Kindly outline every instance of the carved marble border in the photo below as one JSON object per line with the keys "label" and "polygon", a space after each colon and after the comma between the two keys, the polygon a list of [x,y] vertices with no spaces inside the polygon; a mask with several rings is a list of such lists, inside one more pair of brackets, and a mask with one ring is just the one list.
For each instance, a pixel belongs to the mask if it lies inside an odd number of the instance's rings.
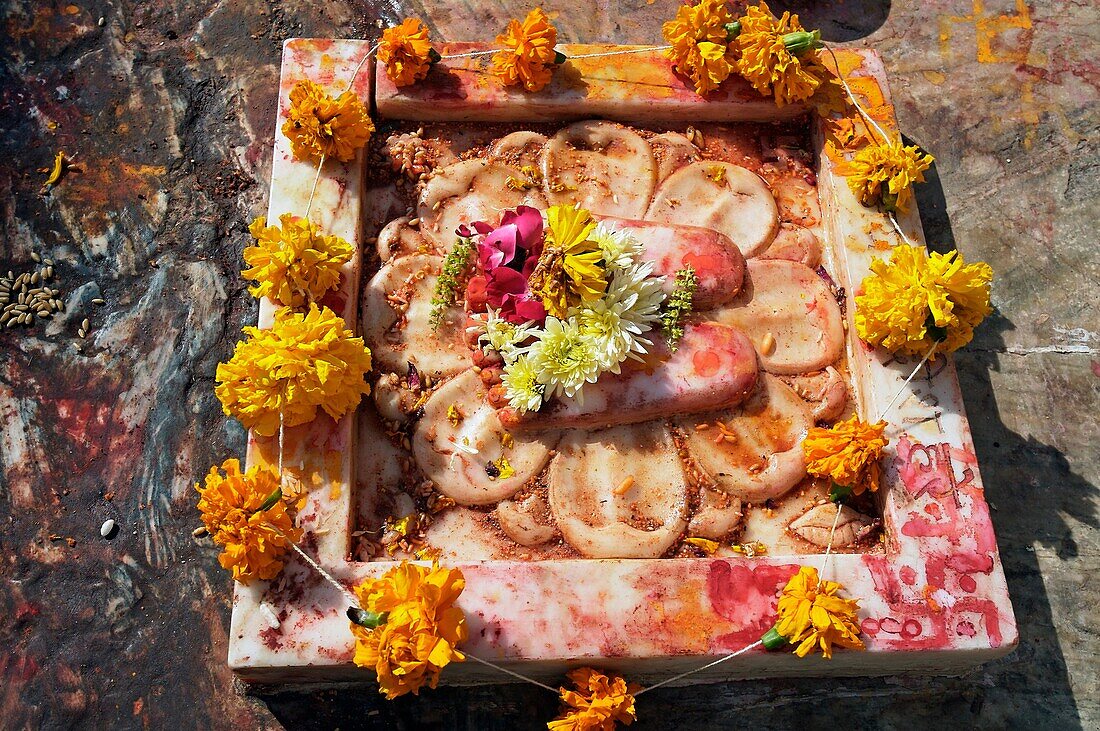
{"label": "carved marble border", "polygon": [[[942,358],[921,370],[888,420],[907,429],[903,439],[894,431],[882,497],[888,545],[885,555],[839,555],[832,559],[832,571],[862,603],[860,615],[868,651],[800,660],[787,653],[751,653],[683,682],[762,676],[886,674],[913,671],[946,675],[1010,652],[1018,636],[955,371],[950,358]],[[554,682],[567,667],[595,663],[640,681],[695,667],[756,640],[772,623],[776,591],[808,556],[748,558],[459,563],[468,581],[461,602],[472,628],[468,651]],[[705,102],[683,87],[659,53],[570,61],[548,90],[532,96],[500,87],[470,58],[447,62],[420,85],[400,91],[367,65],[355,85],[362,99],[371,98],[380,117],[432,120],[540,120],[599,115],[643,122],[765,120],[789,117],[803,109],[779,109],[734,79]],[[343,597],[294,560],[275,581],[235,587],[229,663],[245,681],[283,683],[370,679],[372,673],[355,668]],[[350,583],[386,570],[390,564],[348,561],[353,511],[354,418],[334,422],[323,416],[314,424],[287,431],[285,464],[313,483],[303,516],[304,544],[341,580]],[[292,84],[305,77],[339,91],[370,46],[366,41],[295,39],[285,44],[268,217],[304,209],[315,168],[292,160],[280,131]],[[858,204],[824,152],[818,132],[819,187],[830,268],[850,299],[872,258],[899,242],[885,217]],[[364,172],[361,159],[346,165],[325,165],[313,209],[329,229],[363,246],[360,219]],[[874,416],[887,404],[915,363],[869,349],[850,335],[848,345],[862,415]],[[874,51],[842,51],[864,88],[874,86],[889,103],[884,68]],[[457,684],[507,682],[509,678],[471,662],[447,668],[442,681]],[[360,262],[355,260],[331,305],[355,323]],[[250,437],[248,462],[275,462],[275,440]],[[910,239],[924,241],[915,209],[901,220]],[[448,44],[442,53],[481,49],[478,44]],[[566,54],[591,53],[605,46],[573,46]],[[261,304],[260,324],[270,321],[271,303]]]}

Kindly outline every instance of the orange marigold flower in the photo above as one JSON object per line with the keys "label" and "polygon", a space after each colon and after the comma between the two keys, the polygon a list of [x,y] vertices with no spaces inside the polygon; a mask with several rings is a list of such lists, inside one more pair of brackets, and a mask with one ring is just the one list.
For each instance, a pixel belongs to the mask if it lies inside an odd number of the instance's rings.
{"label": "orange marigold flower", "polygon": [[298,307],[309,301],[316,300],[339,285],[342,265],[349,261],[353,254],[353,247],[343,238],[321,234],[309,220],[290,214],[280,216],[281,227],[267,226],[265,217],[257,217],[248,229],[258,244],[244,249],[243,259],[252,267],[241,272],[244,278],[253,280],[258,284],[248,289],[254,297],[267,297],[279,305]]}
{"label": "orange marigold flower", "polygon": [[900,142],[885,144],[870,144],[860,149],[850,161],[839,166],[837,171],[846,177],[850,188],[864,206],[884,204],[888,210],[906,210],[912,197],[912,184],[924,181],[923,172],[929,168],[934,161],[933,157],[914,146],[907,146]]}
{"label": "orange marigold flower", "polygon": [[386,75],[399,87],[411,85],[427,76],[433,60],[433,50],[430,42],[428,28],[417,18],[407,18],[400,24],[384,30],[377,50],[377,60],[385,65]]}
{"label": "orange marigold flower", "polygon": [[318,161],[322,155],[344,162],[352,160],[357,152],[367,141],[375,129],[366,108],[356,95],[348,90],[335,99],[326,93],[322,87],[309,80],[302,80],[295,85],[290,94],[290,110],[281,131],[291,142],[294,158],[301,160]]}
{"label": "orange marigold flower", "polygon": [[389,700],[410,692],[415,695],[426,684],[435,689],[442,669],[448,664],[466,660],[456,647],[467,639],[468,633],[464,612],[454,604],[466,585],[461,571],[433,565],[429,568],[403,561],[380,578],[366,580],[354,588],[362,609],[382,616],[382,623],[373,630],[352,622],[351,627],[356,639],[354,661],[358,666],[374,668],[382,692]]}
{"label": "orange marigold flower", "polygon": [[889,263],[877,258],[870,263],[872,273],[864,279],[856,296],[855,325],[860,338],[869,343],[882,346],[889,351],[923,355],[935,346],[937,352],[952,352],[972,340],[974,330],[991,311],[990,298],[992,271],[988,264],[980,262],[967,264],[956,250],[948,253],[929,252],[923,247],[900,245],[893,249]]}
{"label": "orange marigold flower", "polygon": [[839,422],[830,428],[812,427],[802,443],[807,472],[812,475],[830,478],[837,486],[849,488],[857,495],[868,489],[874,493],[879,488],[880,472],[879,459],[889,440],[884,435],[886,424],[883,420],[873,424],[864,422],[856,415],[847,420]]}
{"label": "orange marigold flower", "polygon": [[832,645],[860,650],[866,649],[859,637],[858,602],[836,596],[844,588],[836,582],[819,580],[816,568],[803,566],[789,581],[782,591],[777,608],[778,617],[775,628],[776,632],[795,646],[794,653],[802,658],[818,648],[826,659],[832,658]]}
{"label": "orange marigold flower", "polygon": [[242,474],[238,459],[227,459],[221,466],[222,475],[217,466],[211,468],[205,479],[205,486],[195,485],[200,495],[198,505],[203,522],[215,543],[224,547],[218,561],[223,568],[232,572],[234,580],[246,583],[255,578],[266,580],[275,577],[284,565],[283,558],[293,541],[299,540],[302,531],[293,524],[293,509],[285,503],[279,490],[279,478],[274,472],[254,466]]}
{"label": "orange marigold flower", "polygon": [[634,695],[639,686],[628,686],[625,680],[618,676],[609,676],[591,668],[584,667],[571,671],[568,675],[575,685],[576,690],[559,689],[564,707],[559,717],[546,725],[552,731],[614,731],[617,723],[631,725],[636,718]]}
{"label": "orange marigold flower", "polygon": [[816,33],[807,33],[796,16],[786,12],[777,20],[763,0],[757,6],[750,6],[741,20],[741,31],[733,42],[739,54],[736,64],[737,70],[762,95],[773,96],[778,106],[809,99],[829,75],[812,49],[819,40]]}
{"label": "orange marigold flower", "polygon": [[679,72],[691,79],[697,93],[703,95],[718,87],[733,71],[734,58],[729,42],[730,31],[725,27],[734,20],[724,0],[701,0],[696,5],[680,5],[675,18],[662,24],[662,32],[667,44],[672,46],[665,52]]}
{"label": "orange marigold flower", "polygon": [[345,327],[345,321],[328,308],[311,304],[307,312],[300,314],[286,307],[275,313],[273,326],[269,329],[245,327],[243,331],[248,338],[237,343],[233,357],[217,367],[215,392],[222,404],[224,412],[260,435],[269,436],[278,432],[280,421],[288,427],[312,421],[319,407],[337,420],[356,407],[369,388],[364,376],[371,368],[371,355],[361,339]]}
{"label": "orange marigold flower", "polygon": [[522,84],[527,91],[535,92],[540,90],[550,83],[556,56],[557,31],[543,10],[536,7],[528,13],[522,24],[516,20],[511,20],[505,32],[497,36],[496,42],[505,47],[493,56],[491,72],[507,86]]}

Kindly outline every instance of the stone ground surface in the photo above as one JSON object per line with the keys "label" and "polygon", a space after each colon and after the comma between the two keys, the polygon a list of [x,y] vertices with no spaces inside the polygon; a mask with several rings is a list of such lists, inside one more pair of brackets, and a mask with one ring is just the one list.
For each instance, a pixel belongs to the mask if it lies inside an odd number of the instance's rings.
{"label": "stone ground surface", "polygon": [[[211,464],[243,451],[245,433],[222,417],[212,392],[214,371],[256,309],[237,273],[248,220],[265,210],[280,46],[287,36],[370,37],[377,19],[388,23],[410,13],[427,19],[437,39],[485,39],[529,5],[515,0],[319,1],[80,0],[56,2],[1,0],[0,13],[0,269],[24,270],[34,250],[53,258],[68,310],[46,327],[0,332],[0,566],[0,728],[537,728],[555,713],[556,699],[536,687],[445,688],[388,704],[370,689],[245,695],[225,666],[230,586],[208,541],[196,541],[193,481]],[[1098,411],[1100,407],[1100,260],[1097,243],[1100,11],[1093,2],[1005,0],[842,1],[792,3],[827,39],[877,47],[884,54],[904,131],[938,158],[937,171],[917,195],[930,241],[994,265],[996,313],[957,360],[1022,639],[1016,653],[962,677],[749,682],[656,691],[639,702],[640,728],[675,729],[820,727],[1100,728],[1100,590],[1089,581],[1100,569]],[[562,40],[653,43],[673,0],[555,0]],[[45,198],[38,191],[56,150],[76,154],[84,169]],[[100,523],[110,516],[121,526],[113,541],[99,538]],[[88,339],[75,336],[84,317],[91,319]]]}

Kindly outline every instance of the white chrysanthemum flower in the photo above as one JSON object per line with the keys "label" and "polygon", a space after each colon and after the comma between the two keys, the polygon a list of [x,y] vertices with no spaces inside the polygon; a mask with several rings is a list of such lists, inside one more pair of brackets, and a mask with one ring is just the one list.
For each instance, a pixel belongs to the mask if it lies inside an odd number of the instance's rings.
{"label": "white chrysanthemum flower", "polygon": [[602,224],[597,224],[589,239],[598,245],[603,255],[603,260],[607,269],[625,269],[641,259],[643,247],[639,241],[625,232],[614,230]]}
{"label": "white chrysanthemum flower", "polygon": [[560,393],[570,396],[576,395],[585,383],[595,382],[600,373],[600,362],[593,344],[575,318],[564,320],[548,317],[538,339],[529,350],[530,361],[537,374],[538,381],[545,386],[544,398],[548,399]]}
{"label": "white chrysanthemum flower", "polygon": [[662,290],[663,278],[652,276],[653,263],[643,262],[618,271],[609,284],[608,291],[602,299],[576,312],[576,316],[587,337],[591,339],[600,361],[601,370],[620,373],[620,364],[629,357],[640,360],[638,356],[647,352],[652,343],[645,335],[660,322],[660,307],[666,296]]}
{"label": "white chrysanthemum flower", "polygon": [[530,357],[526,355],[521,355],[504,368],[501,378],[510,406],[521,412],[536,411],[541,407],[545,388],[537,379],[537,373],[531,362]]}
{"label": "white chrysanthemum flower", "polygon": [[484,331],[479,338],[479,343],[499,352],[506,362],[510,362],[516,359],[525,349],[518,346],[531,337],[535,332],[535,328],[530,324],[518,324],[511,323],[499,317],[495,311],[489,309],[484,324]]}

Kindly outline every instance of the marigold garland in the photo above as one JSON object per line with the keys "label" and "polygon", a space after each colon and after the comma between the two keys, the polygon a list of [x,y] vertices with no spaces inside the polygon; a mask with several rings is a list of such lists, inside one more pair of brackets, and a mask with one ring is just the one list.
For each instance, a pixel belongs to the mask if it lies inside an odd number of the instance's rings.
{"label": "marigold garland", "polygon": [[521,85],[529,92],[539,91],[550,83],[554,66],[561,60],[555,50],[557,39],[557,30],[543,10],[537,7],[528,13],[522,23],[514,19],[510,21],[505,31],[496,37],[496,42],[504,47],[493,56],[490,72],[508,86]]}
{"label": "marigold garland", "polygon": [[828,77],[828,72],[818,60],[814,50],[819,44],[819,35],[804,30],[797,16],[785,11],[777,20],[763,0],[756,6],[750,6],[740,20],[741,30],[733,42],[738,54],[736,69],[760,94],[773,97],[778,106],[803,101],[810,98]]}
{"label": "marigold garland", "polygon": [[336,420],[357,406],[363,395],[370,392],[364,376],[371,368],[371,355],[361,339],[347,329],[344,320],[327,308],[311,304],[307,313],[298,313],[286,307],[276,312],[272,329],[245,327],[243,331],[248,338],[237,343],[233,357],[226,363],[219,364],[216,373],[216,392],[225,413],[261,435],[270,436],[278,431],[281,422],[288,427],[310,422],[320,407]]}
{"label": "marigold garland", "polygon": [[281,132],[290,140],[294,157],[300,160],[319,161],[322,156],[344,162],[352,160],[374,131],[374,126],[364,105],[354,93],[347,91],[335,98],[326,93],[322,87],[310,80],[301,80],[295,84],[290,94],[290,108]]}
{"label": "marigold garland", "polygon": [[226,459],[220,469],[212,466],[205,479],[205,486],[194,485],[200,496],[198,506],[203,522],[215,543],[224,547],[218,559],[222,567],[232,572],[233,580],[246,583],[253,579],[267,580],[276,576],[284,565],[283,558],[292,543],[300,538],[302,531],[293,524],[293,509],[282,500],[278,476],[269,470],[255,466],[242,474],[238,459]]}
{"label": "marigold garland", "polygon": [[313,224],[306,219],[290,214],[280,216],[281,226],[266,226],[266,219],[262,216],[255,219],[248,229],[258,244],[244,249],[243,259],[252,267],[241,272],[243,277],[258,283],[248,289],[254,297],[267,297],[279,305],[297,307],[321,297],[327,292],[339,286],[341,266],[350,260],[354,249],[345,239],[320,233]]}
{"label": "marigold garland", "polygon": [[935,352],[951,352],[971,341],[976,326],[991,312],[990,297],[992,270],[985,262],[966,264],[957,250],[944,254],[927,252],[926,248],[900,245],[893,249],[889,263],[877,258],[870,263],[872,273],[865,278],[855,298],[856,306],[855,322],[858,336],[872,345],[881,345],[889,351],[923,355],[935,347]]}
{"label": "marigold garland", "polygon": [[704,95],[716,88],[729,77],[734,68],[735,56],[729,44],[731,33],[728,27],[734,22],[725,0],[701,0],[696,5],[680,5],[675,18],[662,24],[662,33],[667,44],[671,46],[665,53],[680,73],[690,78],[697,94]]}
{"label": "marigold garland", "polygon": [[377,52],[377,60],[384,65],[387,77],[391,79],[397,87],[409,86],[426,77],[433,62],[440,58],[431,45],[427,26],[417,18],[407,18],[398,25],[385,29],[379,42]]}
{"label": "marigold garland", "polygon": [[914,146],[905,146],[902,142],[881,144],[870,144],[860,149],[851,160],[838,166],[838,172],[846,177],[849,187],[863,205],[868,206],[882,205],[888,210],[906,211],[912,196],[913,183],[924,182],[923,172],[929,168],[934,161],[933,157]]}
{"label": "marigold garland", "polygon": [[388,700],[411,692],[415,695],[426,684],[435,689],[443,668],[452,662],[462,662],[466,658],[456,647],[467,639],[468,632],[464,612],[454,604],[466,585],[461,570],[444,568],[434,564],[429,568],[404,561],[377,579],[368,579],[354,588],[362,609],[379,617],[379,625],[370,629],[354,622],[350,625],[356,640],[354,661],[358,666],[374,668],[382,692]]}
{"label": "marigold garland", "polygon": [[[801,658],[819,649],[826,659],[831,659],[833,645],[858,650],[866,649],[859,636],[858,601],[836,596],[844,587],[836,582],[819,580],[818,572],[814,567],[803,566],[788,582],[782,591],[777,606],[778,618],[773,632],[794,646],[794,653]],[[767,634],[764,643],[769,647],[769,639]]]}
{"label": "marigold garland", "polygon": [[890,440],[883,435],[887,422],[868,423],[853,415],[850,419],[839,422],[828,428],[812,427],[803,441],[803,449],[808,474],[828,478],[846,493],[862,494],[865,490],[878,491],[880,476],[879,458]]}
{"label": "marigold garland", "polygon": [[592,668],[584,667],[569,672],[567,676],[575,685],[575,691],[560,687],[560,696],[564,707],[558,718],[547,723],[549,731],[614,731],[616,724],[631,725],[636,718],[634,694],[640,689],[636,686],[628,686],[625,680],[618,676],[609,676]]}

